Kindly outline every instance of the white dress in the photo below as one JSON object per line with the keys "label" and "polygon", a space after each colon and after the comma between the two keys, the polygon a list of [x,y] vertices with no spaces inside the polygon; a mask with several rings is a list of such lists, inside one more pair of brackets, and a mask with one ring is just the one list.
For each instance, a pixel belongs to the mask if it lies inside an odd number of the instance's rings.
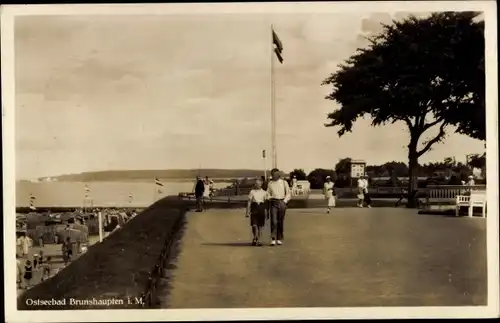
{"label": "white dress", "polygon": [[326,199],[328,203],[328,207],[335,207],[335,196],[333,195],[334,183],[332,182],[326,182],[324,185],[324,191],[325,199]]}
{"label": "white dress", "polygon": [[208,198],[210,195],[210,184],[208,183],[204,183],[204,188],[205,186],[204,192],[203,194],[205,198]]}

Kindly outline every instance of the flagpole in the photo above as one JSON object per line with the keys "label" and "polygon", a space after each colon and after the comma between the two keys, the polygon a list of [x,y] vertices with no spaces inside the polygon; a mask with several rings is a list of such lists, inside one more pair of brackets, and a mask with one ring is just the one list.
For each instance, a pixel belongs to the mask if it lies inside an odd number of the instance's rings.
{"label": "flagpole", "polygon": [[266,162],[266,152],[267,151],[263,150],[263,168],[264,174],[264,178],[267,182],[267,177]]}
{"label": "flagpole", "polygon": [[276,122],[275,99],[275,85],[274,66],[275,62],[274,61],[274,46],[273,35],[274,29],[271,23],[271,52],[270,50],[271,58],[271,130],[272,152],[272,164],[273,168],[277,168],[277,158],[276,137]]}
{"label": "flagpole", "polygon": [[154,189],[153,202],[156,202],[157,198],[157,191],[156,178],[155,176],[153,180],[154,186],[153,185]]}
{"label": "flagpole", "polygon": [[98,213],[99,229],[99,241],[102,242],[103,240],[103,223],[102,214],[100,210]]}

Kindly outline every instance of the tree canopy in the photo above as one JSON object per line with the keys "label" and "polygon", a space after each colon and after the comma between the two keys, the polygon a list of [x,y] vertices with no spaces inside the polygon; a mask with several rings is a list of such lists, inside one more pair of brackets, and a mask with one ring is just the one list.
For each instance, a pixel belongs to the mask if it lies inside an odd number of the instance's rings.
{"label": "tree canopy", "polygon": [[335,166],[335,172],[340,175],[340,174],[345,175],[350,175],[351,171],[351,163],[352,159],[348,157],[347,158],[343,158],[339,160]]}
{"label": "tree canopy", "polygon": [[294,169],[290,174],[290,178],[293,178],[293,176],[296,176],[297,180],[307,180],[307,175],[303,169]]}
{"label": "tree canopy", "polygon": [[307,179],[309,182],[312,189],[319,189],[323,188],[327,176],[330,176],[333,182],[334,180],[334,183],[337,179],[337,175],[335,171],[334,170],[318,168],[311,171],[307,177]]}
{"label": "tree canopy", "polygon": [[[484,24],[472,21],[479,14],[472,12],[443,12],[433,14],[427,18],[410,17],[402,21],[393,21],[393,25],[384,25],[381,33],[369,39],[370,45],[366,48],[360,49],[343,64],[339,65],[339,70],[324,80],[323,85],[331,85],[333,89],[326,99],[338,102],[341,107],[328,115],[327,127],[338,127],[339,137],[351,131],[354,123],[357,119],[366,115],[371,117],[373,127],[390,123],[403,122],[407,126],[410,136],[408,147],[409,171],[410,178],[414,169],[418,164],[418,158],[430,150],[433,145],[444,140],[450,126],[455,126],[454,132],[465,134],[477,139],[485,140],[485,115]],[[431,130],[435,129],[435,134],[428,139],[424,139]]]}

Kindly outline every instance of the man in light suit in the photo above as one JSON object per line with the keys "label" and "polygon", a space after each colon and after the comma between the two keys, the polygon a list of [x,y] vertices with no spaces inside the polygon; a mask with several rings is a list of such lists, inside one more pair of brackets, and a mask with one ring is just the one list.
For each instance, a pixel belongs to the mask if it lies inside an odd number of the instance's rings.
{"label": "man in light suit", "polygon": [[281,178],[280,170],[275,168],[271,172],[272,177],[267,187],[268,199],[270,204],[271,232],[271,246],[282,245],[284,237],[284,222],[287,205],[291,198],[291,193],[289,185],[286,181]]}

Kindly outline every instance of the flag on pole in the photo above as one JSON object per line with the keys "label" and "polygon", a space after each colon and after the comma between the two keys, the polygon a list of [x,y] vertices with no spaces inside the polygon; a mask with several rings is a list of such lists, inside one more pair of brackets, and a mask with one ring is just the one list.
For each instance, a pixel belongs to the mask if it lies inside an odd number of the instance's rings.
{"label": "flag on pole", "polygon": [[36,208],[34,204],[35,204],[36,198],[36,197],[31,194],[30,193],[30,197],[29,206],[30,204],[29,208],[32,210],[35,210]]}
{"label": "flag on pole", "polygon": [[85,198],[88,198],[89,196],[89,192],[90,194],[91,190],[87,185],[86,183],[84,188],[85,194]]}
{"label": "flag on pole", "polygon": [[274,51],[277,57],[281,64],[283,64],[283,59],[282,55],[283,49],[283,45],[281,41],[275,31],[272,28],[272,33],[273,43],[275,46]]}
{"label": "flag on pole", "polygon": [[157,178],[155,176],[155,184],[159,186],[164,186],[162,182]]}

